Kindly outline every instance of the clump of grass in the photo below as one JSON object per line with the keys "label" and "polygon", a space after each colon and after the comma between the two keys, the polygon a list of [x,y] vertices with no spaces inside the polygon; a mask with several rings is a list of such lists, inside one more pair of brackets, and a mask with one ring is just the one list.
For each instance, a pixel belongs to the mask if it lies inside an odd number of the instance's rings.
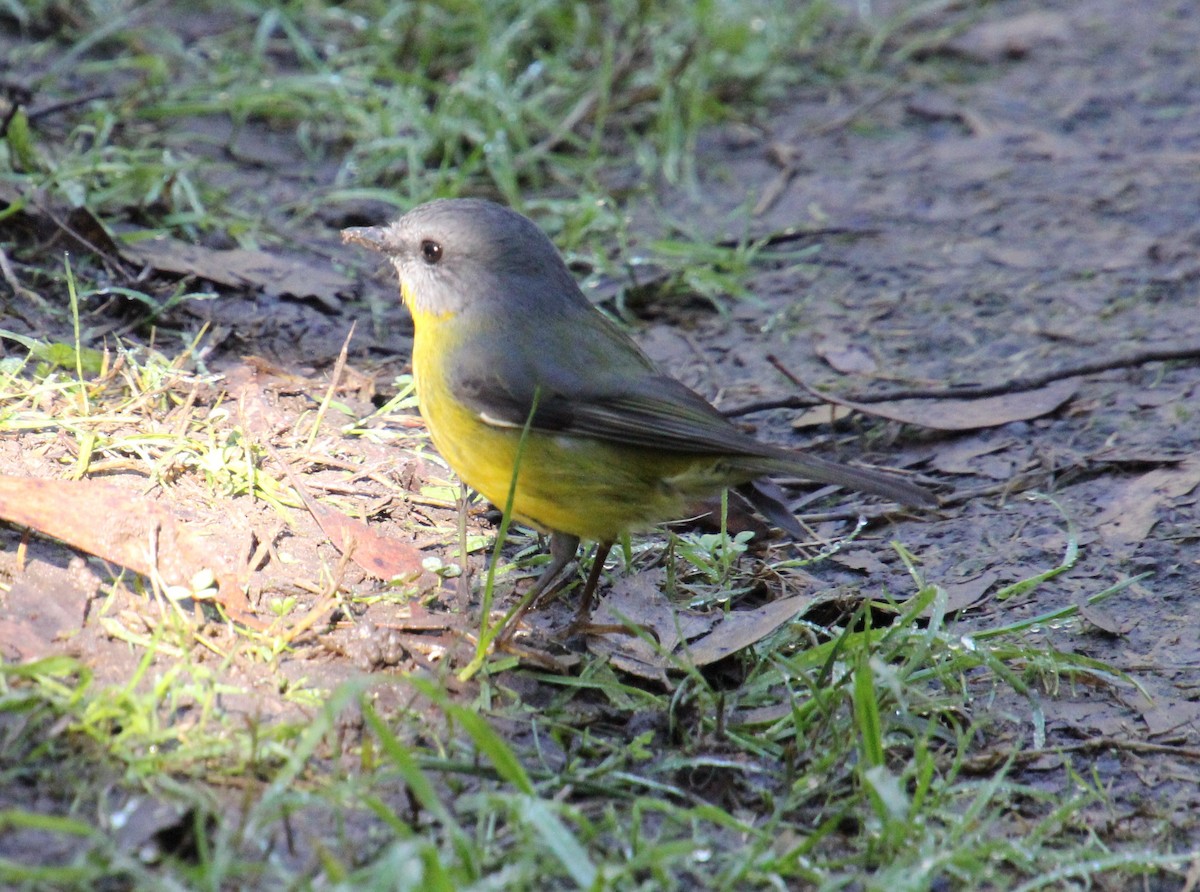
{"label": "clump of grass", "polygon": [[[491,881],[512,889],[567,888],[891,889],[1044,887],[1064,877],[1130,876],[1182,867],[1191,856],[1113,852],[1088,831],[1089,811],[1103,805],[1106,794],[1081,764],[1063,792],[1025,784],[1015,769],[1011,736],[1037,746],[1038,690],[1023,667],[1108,684],[1121,676],[1005,630],[967,640],[944,621],[944,593],[926,585],[901,604],[894,622],[875,628],[869,603],[815,647],[802,627],[785,628],[744,657],[736,686],[686,668],[675,691],[655,691],[630,684],[605,663],[589,663],[577,677],[536,675],[549,688],[536,705],[514,695],[502,676],[480,675],[472,697],[453,696],[437,674],[404,679],[408,705],[382,712],[362,682],[344,686],[315,702],[307,722],[258,726],[248,735],[221,717],[221,674],[163,650],[175,630],[147,646],[136,677],[110,688],[93,684],[86,669],[67,659],[0,669],[0,717],[44,715],[8,738],[30,772],[52,755],[69,772],[97,746],[110,768],[177,808],[204,806],[193,823],[199,856],[171,855],[151,866],[123,848],[111,828],[114,806],[101,804],[99,829],[71,816],[42,819],[24,809],[9,810],[9,826],[37,825],[46,834],[82,838],[84,854],[52,868],[0,861],[5,880],[79,888],[115,873],[216,885],[256,878],[259,883],[288,885],[301,879],[355,885],[450,888]],[[199,777],[240,790],[236,809],[221,808],[182,779]],[[289,825],[306,828],[305,847],[268,858],[260,843],[282,844]],[[991,751],[1002,767],[980,776],[972,764],[980,751]],[[1007,700],[1010,717],[994,715],[986,705],[1013,692],[1025,700]],[[659,716],[632,736],[621,729],[638,716]],[[39,752],[34,742],[53,721],[53,748]],[[361,736],[347,734],[347,716],[361,715]],[[344,836],[331,829],[339,824],[372,829]],[[75,801],[96,803],[95,793],[82,792]]]}
{"label": "clump of grass", "polygon": [[[239,142],[249,127],[289,135],[290,150],[316,167],[335,159],[338,172],[286,209],[295,218],[368,196],[403,208],[439,195],[485,191],[523,208],[531,191],[571,191],[560,211],[568,248],[578,231],[597,225],[587,195],[621,201],[596,178],[614,157],[635,158],[644,184],[691,179],[695,141],[700,127],[725,117],[746,117],[781,87],[806,77],[805,55],[815,53],[828,13],[820,1],[796,5],[779,0],[642,3],[630,0],[599,6],[559,1],[400,5],[375,1],[349,4],[253,2],[213,12],[202,36],[183,41],[168,17],[96,3],[79,5],[68,26],[14,51],[36,96],[54,97],[80,76],[106,88],[71,114],[15,118],[0,146],[0,175],[89,209],[103,219],[124,218],[194,237],[218,231],[252,243],[270,211],[251,189],[230,194],[219,153],[241,157]],[[59,15],[50,4],[23,7],[19,19],[30,29]]]}
{"label": "clump of grass", "polygon": [[[18,21],[43,39],[16,45],[13,65],[23,69],[34,99],[15,113],[0,143],[0,177],[52,207],[84,208],[129,239],[166,231],[182,238],[251,247],[287,240],[310,216],[358,213],[364,198],[402,210],[430,198],[467,193],[492,195],[532,214],[592,273],[626,280],[625,264],[642,263],[655,270],[655,295],[698,295],[720,309],[727,298],[748,299],[743,273],[753,264],[784,261],[751,241],[729,248],[706,244],[711,237],[688,232],[630,249],[626,206],[666,183],[693,183],[695,142],[703,126],[725,119],[749,120],[788,84],[827,77],[820,62],[835,15],[823,0],[776,0],[646,3],[630,0],[599,6],[559,0],[402,4],[255,3],[196,13],[204,25],[195,38],[184,38],[172,16],[152,16],[146,8],[81,3],[64,28],[54,4],[24,6]],[[278,182],[282,165],[298,181],[271,191],[246,171],[262,167]],[[286,161],[259,161],[260,145],[278,143]],[[59,113],[42,114],[58,98],[67,103]],[[81,97],[78,78],[97,86]]]}

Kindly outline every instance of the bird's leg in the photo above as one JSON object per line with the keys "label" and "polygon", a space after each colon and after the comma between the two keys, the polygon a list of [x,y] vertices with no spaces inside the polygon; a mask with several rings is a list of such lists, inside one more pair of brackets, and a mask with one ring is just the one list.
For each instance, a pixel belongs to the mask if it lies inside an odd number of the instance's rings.
{"label": "bird's leg", "polygon": [[505,628],[497,638],[497,643],[502,644],[511,639],[524,615],[545,596],[558,588],[557,579],[576,555],[580,539],[574,536],[556,532],[551,533],[550,546],[551,561],[523,597],[520,606],[508,621]]}
{"label": "bird's leg", "polygon": [[590,617],[594,597],[606,559],[613,545],[612,541],[598,543],[593,558],[593,562],[580,601],[575,620],[576,623],[586,622]]}
{"label": "bird's leg", "polygon": [[610,541],[598,543],[593,559],[593,563],[575,617],[563,634],[563,639],[582,634],[586,636],[619,635],[639,636],[659,640],[659,634],[653,629],[644,625],[630,624],[627,620],[619,623],[593,623],[590,619],[595,592],[607,557],[614,543]]}
{"label": "bird's leg", "polygon": [[556,532],[551,533],[550,548],[551,561],[535,581],[529,592],[536,592],[530,602],[532,604],[539,601],[559,588],[562,582],[556,585],[557,578],[570,562],[575,558],[580,541],[578,537]]}

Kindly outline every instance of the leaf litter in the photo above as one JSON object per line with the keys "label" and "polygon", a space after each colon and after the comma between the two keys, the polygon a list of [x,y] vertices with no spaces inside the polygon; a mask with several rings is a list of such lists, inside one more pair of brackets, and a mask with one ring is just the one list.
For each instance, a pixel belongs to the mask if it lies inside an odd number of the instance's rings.
{"label": "leaf litter", "polygon": [[671,687],[670,673],[711,665],[761,641],[798,616],[813,603],[811,596],[799,595],[776,600],[756,608],[697,611],[672,602],[664,593],[665,571],[645,571],[619,580],[596,606],[591,621],[593,625],[624,629],[624,634],[589,635],[588,645],[591,652],[609,658],[615,666],[633,675]]}

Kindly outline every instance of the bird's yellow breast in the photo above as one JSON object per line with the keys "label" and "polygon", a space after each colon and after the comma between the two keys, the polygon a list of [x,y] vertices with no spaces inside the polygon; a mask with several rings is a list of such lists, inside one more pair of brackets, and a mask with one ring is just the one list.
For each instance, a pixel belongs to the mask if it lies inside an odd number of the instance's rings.
{"label": "bird's yellow breast", "polygon": [[[459,476],[491,502],[503,509],[516,473],[513,515],[542,531],[561,532],[587,540],[612,541],[625,532],[683,516],[698,499],[720,489],[728,480],[713,458],[666,453],[589,438],[531,430],[520,450],[522,429],[486,422],[451,391],[445,362],[464,337],[488,338],[487,333],[464,330],[464,321],[456,316],[414,312],[413,370],[421,412],[437,450]],[[488,344],[486,349],[521,349],[516,345]]]}

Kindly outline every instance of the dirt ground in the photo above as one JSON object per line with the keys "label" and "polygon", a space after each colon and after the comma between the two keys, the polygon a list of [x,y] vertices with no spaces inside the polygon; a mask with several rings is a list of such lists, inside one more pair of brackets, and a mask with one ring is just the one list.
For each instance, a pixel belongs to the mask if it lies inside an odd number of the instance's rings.
{"label": "dirt ground", "polygon": [[[690,383],[729,388],[728,404],[784,386],[763,357],[773,351],[803,380],[859,394],[892,391],[898,384],[999,385],[1043,373],[1114,361],[1112,369],[1078,376],[1073,397],[1052,415],[959,434],[909,436],[887,448],[887,462],[919,468],[970,495],[940,516],[916,518],[890,530],[918,554],[929,579],[962,584],[980,597],[959,619],[964,630],[996,625],[1081,600],[1129,576],[1149,572],[1148,578],[1089,614],[1090,623],[1078,634],[1047,629],[1047,645],[1093,656],[1127,672],[1145,691],[1064,686],[1043,703],[1048,744],[1087,743],[1093,765],[1115,796],[1108,830],[1135,834],[1140,818],[1169,815],[1184,839],[1199,840],[1200,646],[1197,413],[1200,405],[1200,119],[1200,10],[1185,2],[1151,2],[1132,17],[1126,4],[1096,0],[1084,3],[1004,3],[990,9],[991,28],[973,31],[954,45],[966,61],[963,82],[878,97],[800,97],[780,109],[761,138],[714,134],[700,169],[716,171],[697,219],[714,219],[749,195],[774,194],[782,156],[795,165],[787,186],[759,221],[764,233],[802,224],[842,227],[858,234],[826,241],[806,276],[765,274],[750,285],[767,306],[739,308],[736,327],[714,320],[687,339],[704,347],[703,363],[692,360],[678,333],[659,333],[651,343],[683,365]],[[1078,530],[1080,557],[1074,569],[1022,597],[996,603],[987,592],[1054,564],[1064,548],[1064,521],[1050,504],[1022,499],[1024,491],[1051,493]],[[1025,767],[1032,783],[1053,787],[1062,782],[1060,759],[1045,758]],[[1124,364],[1122,358],[1177,348],[1183,361]],[[1006,57],[972,77],[970,59]],[[840,361],[867,370],[851,377],[830,372]],[[861,128],[825,126],[853,113]]]}
{"label": "dirt ground", "polygon": [[[1200,9],[1188,0],[1149,0],[1132,12],[1123,0],[1073,2],[992,4],[967,35],[930,49],[956,74],[933,85],[905,84],[862,95],[813,90],[788,96],[760,126],[733,125],[709,131],[700,148],[701,190],[665,192],[659,199],[669,213],[704,225],[713,240],[746,234],[724,226],[745,203],[757,204],[751,235],[776,238],[770,251],[820,244],[801,264],[786,258],[758,267],[746,286],[758,299],[736,303],[728,314],[644,305],[640,342],[670,370],[729,410],[799,394],[767,356],[806,383],[856,402],[920,388],[932,398],[897,408],[913,420],[937,418],[939,430],[870,419],[793,431],[796,407],[738,416],[767,437],[912,470],[939,484],[943,509],[900,516],[810,572],[830,594],[886,586],[905,591],[907,573],[886,543],[897,538],[919,559],[924,576],[950,590],[964,634],[1072,605],[1137,574],[1150,574],[1109,601],[1085,609],[1083,626],[1044,628],[1046,646],[1101,659],[1135,680],[1106,686],[1063,683],[1043,698],[1044,738],[1024,701],[980,703],[998,717],[990,747],[1075,748],[1074,770],[1089,766],[1112,794],[1098,829],[1115,840],[1166,817],[1181,842],[1200,844],[1200,636],[1197,415],[1200,409]],[[349,287],[313,298],[276,300],[264,325],[264,298],[229,291],[221,301],[185,306],[215,323],[214,368],[234,368],[246,352],[266,356],[288,372],[314,376],[334,360],[352,318],[361,322],[348,361],[385,383],[404,367],[407,340],[390,273],[336,238],[340,226],[379,221],[380,208],[315,216],[290,231],[295,255],[346,271]],[[55,634],[78,623],[95,581],[66,548],[34,542],[30,552],[49,568],[24,575],[8,597],[0,649],[8,659],[53,651]],[[284,673],[335,680],[386,662],[386,640],[359,647],[312,646],[282,664]],[[137,663],[125,644],[87,628],[72,646],[114,680]],[[54,461],[23,453],[18,438],[0,442],[0,474],[52,476]],[[1072,570],[1003,602],[998,589],[1058,565],[1068,544],[1068,517],[1080,552]],[[1066,784],[1064,758],[1043,753],[1018,766],[1019,778],[1043,790]],[[240,173],[272,195],[296,194],[307,182],[294,171],[258,168]],[[988,388],[1003,401],[985,411],[950,402],[970,387]],[[270,522],[263,516],[233,520],[225,547],[236,551],[254,526]],[[310,406],[311,394],[286,394],[271,410],[285,418]],[[330,554],[314,543],[300,558],[316,565]],[[48,617],[36,608],[50,595],[65,614]],[[397,459],[381,449],[367,458],[395,470]],[[382,510],[378,526],[385,533],[402,521]],[[354,498],[384,497],[367,480]],[[22,535],[12,528],[2,534],[9,554]],[[845,524],[829,518],[816,528],[833,534]],[[823,234],[795,239],[785,234],[798,228]],[[648,230],[658,216],[638,213]],[[386,308],[372,320],[366,304]]]}

